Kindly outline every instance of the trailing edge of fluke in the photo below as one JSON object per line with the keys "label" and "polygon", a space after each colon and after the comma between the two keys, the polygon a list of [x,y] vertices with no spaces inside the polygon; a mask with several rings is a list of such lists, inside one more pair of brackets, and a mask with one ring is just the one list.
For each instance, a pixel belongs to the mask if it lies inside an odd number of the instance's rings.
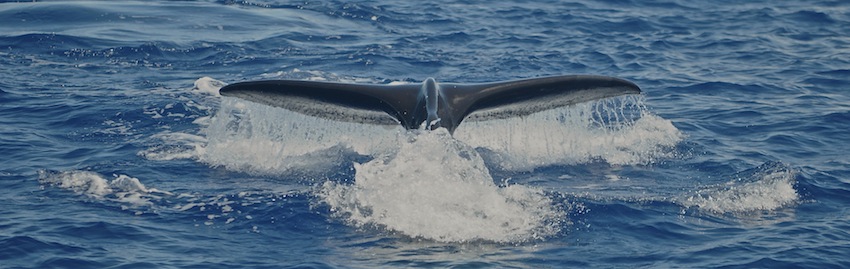
{"label": "trailing edge of fluke", "polygon": [[432,130],[442,127],[453,133],[463,120],[489,120],[523,116],[550,109],[616,96],[641,93],[637,84],[619,78],[590,75],[564,75],[488,83],[465,84],[457,83],[437,83],[435,79],[429,78],[418,84],[385,85],[381,84],[357,84],[293,80],[274,80],[241,82],[228,85],[220,89],[220,94],[280,108],[307,115],[339,121],[383,125],[400,124],[408,129],[425,129]]}

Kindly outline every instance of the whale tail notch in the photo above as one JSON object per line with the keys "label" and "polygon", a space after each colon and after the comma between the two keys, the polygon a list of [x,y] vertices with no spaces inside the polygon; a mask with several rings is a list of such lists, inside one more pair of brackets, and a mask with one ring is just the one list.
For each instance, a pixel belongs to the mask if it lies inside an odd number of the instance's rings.
{"label": "whale tail notch", "polygon": [[408,129],[427,129],[446,128],[452,133],[463,120],[481,121],[526,116],[534,113],[584,102],[623,95],[641,93],[640,88],[634,83],[614,77],[587,75],[564,75],[488,83],[465,84],[457,83],[437,83],[431,77],[421,84],[382,85],[358,84],[293,80],[275,80],[240,82],[228,85],[220,89],[220,95],[234,97],[307,115],[338,121],[382,125],[394,125],[399,124]]}

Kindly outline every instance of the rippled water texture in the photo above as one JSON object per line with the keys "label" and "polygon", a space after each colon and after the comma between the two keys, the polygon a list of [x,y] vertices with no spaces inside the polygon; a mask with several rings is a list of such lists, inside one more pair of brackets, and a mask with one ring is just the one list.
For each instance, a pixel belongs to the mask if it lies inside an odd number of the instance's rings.
{"label": "rippled water texture", "polygon": [[[310,268],[443,267],[596,268],[627,267],[850,268],[850,161],[847,157],[850,125],[850,5],[845,1],[752,2],[641,1],[466,1],[450,3],[431,1],[340,2],[336,1],[207,1],[89,2],[0,2],[0,205],[0,268]],[[379,84],[420,82],[429,76],[444,82],[484,82],[562,74],[596,74],[623,78],[641,85],[643,94],[575,105],[513,119],[463,123],[453,135],[443,130],[429,132],[329,121],[218,95],[219,88],[232,82],[265,79],[297,79]]]}

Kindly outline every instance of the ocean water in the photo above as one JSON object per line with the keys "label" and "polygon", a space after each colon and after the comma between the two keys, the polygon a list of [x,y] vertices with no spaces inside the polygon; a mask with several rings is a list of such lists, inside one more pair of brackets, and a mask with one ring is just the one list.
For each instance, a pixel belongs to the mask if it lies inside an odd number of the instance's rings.
{"label": "ocean water", "polygon": [[[347,268],[404,267],[447,268],[850,268],[850,2],[844,1],[497,1],[290,1],[0,2],[0,268]],[[218,89],[227,83],[263,79],[298,79],[382,84],[419,82],[430,76],[444,82],[484,82],[562,74],[597,74],[629,79],[642,87],[643,94],[580,104],[524,117],[464,124],[452,135],[444,130],[426,132],[328,121],[218,95]]]}

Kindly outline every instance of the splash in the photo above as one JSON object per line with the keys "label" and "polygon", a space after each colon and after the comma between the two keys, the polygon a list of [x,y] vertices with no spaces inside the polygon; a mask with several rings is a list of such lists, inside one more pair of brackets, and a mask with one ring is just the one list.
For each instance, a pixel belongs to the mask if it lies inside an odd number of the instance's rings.
{"label": "splash", "polygon": [[205,94],[215,96],[221,96],[219,93],[219,89],[227,85],[223,82],[209,77],[204,77],[197,79],[194,83],[194,87],[192,88],[192,92],[198,94]]}
{"label": "splash", "polygon": [[337,122],[304,115],[282,109],[252,103],[232,98],[223,98],[220,109],[204,131],[208,142],[201,150],[200,158],[203,162],[233,170],[259,174],[274,174],[309,171],[325,171],[340,164],[349,162],[354,156],[361,155],[377,156],[397,150],[396,137],[404,131],[399,126],[385,127]]}
{"label": "splash", "polygon": [[[200,136],[166,131],[154,137],[166,142],[138,154],[153,161],[188,158],[233,171],[289,178],[295,175],[315,177],[354,166],[354,182],[336,176],[315,188],[319,203],[328,205],[335,216],[356,227],[376,227],[413,237],[443,242],[460,242],[482,240],[494,242],[524,242],[546,238],[558,233],[565,222],[569,205],[558,205],[540,189],[518,185],[496,186],[487,167],[521,170],[549,165],[582,163],[600,160],[613,164],[643,164],[671,156],[673,146],[684,138],[669,121],[648,113],[640,97],[629,97],[581,104],[534,114],[526,117],[483,122],[465,121],[453,136],[443,129],[429,132],[403,130],[400,126],[385,127],[332,121],[227,97],[221,97],[216,94],[222,83],[209,78],[202,78],[195,82],[194,93],[213,96],[221,104],[211,117],[200,117],[195,123],[201,127]],[[309,79],[327,74],[302,73]]]}
{"label": "splash", "polygon": [[[195,81],[192,88],[186,90],[194,94],[192,98],[184,96],[177,98],[183,103],[173,103],[167,104],[163,107],[146,107],[144,113],[154,119],[172,118],[178,120],[193,119],[192,123],[201,127],[208,126],[213,108],[206,102],[217,102],[220,97],[219,90],[226,83],[207,77],[202,77]],[[154,143],[149,148],[139,151],[137,155],[149,160],[160,161],[168,161],[182,159],[199,159],[204,152],[204,148],[207,143],[207,138],[196,133],[175,131],[168,125],[164,130],[149,137]],[[166,94],[174,94],[170,92]]]}
{"label": "splash", "polygon": [[402,233],[408,236],[446,242],[461,242],[475,240],[484,240],[496,242],[519,242],[543,238],[556,234],[565,215],[541,190],[517,185],[500,188],[494,184],[483,160],[473,148],[452,138],[444,128],[430,132],[416,132],[402,138],[400,150],[394,156],[376,159],[363,164],[356,164],[355,184],[326,182],[318,194],[337,216],[358,227],[375,226]]}
{"label": "splash", "polygon": [[[153,137],[168,142],[143,151],[139,155],[152,160],[195,159],[211,165],[254,174],[273,175],[331,170],[360,156],[376,156],[390,154],[398,150],[398,137],[406,131],[397,126],[377,126],[331,121],[232,98],[222,98],[216,93],[225,84],[207,76],[196,80],[191,92],[211,95],[220,100],[220,107],[212,117],[200,117],[195,122],[202,128],[201,135],[174,133],[168,130]],[[676,156],[673,147],[685,137],[671,122],[648,112],[642,97],[630,96],[592,102],[541,112],[525,117],[481,122],[467,121],[461,124],[454,137],[478,150],[491,168],[519,171],[560,164],[572,165],[600,160],[617,165],[647,164]],[[300,71],[296,69],[291,72],[267,75],[271,78],[299,76],[305,79],[362,82],[356,79],[339,77],[332,74]]]}
{"label": "splash", "polygon": [[496,167],[507,170],[530,170],[537,167],[562,164],[568,165],[599,160],[618,165],[649,164],[660,158],[671,158],[674,154],[672,148],[684,138],[683,134],[669,121],[648,112],[641,97],[622,97],[586,103],[537,113],[527,117],[481,122],[464,122],[455,134],[457,138],[475,147],[480,148],[492,153],[487,156]]}
{"label": "splash", "polygon": [[[212,98],[220,105],[217,111],[188,99],[186,105],[214,115],[196,115],[193,123],[201,127],[200,134],[187,133],[168,129],[150,137],[155,143],[146,149],[139,151],[138,155],[149,160],[166,161],[181,159],[193,159],[217,167],[224,167],[230,170],[262,175],[301,174],[313,174],[317,172],[333,170],[359,156],[379,154],[394,151],[396,136],[404,129],[396,126],[382,127],[335,122],[232,98],[221,97],[219,91],[226,83],[207,77],[196,79],[190,92],[202,98]],[[155,119],[162,118],[173,105],[169,105],[164,108],[150,108],[145,112]],[[300,75],[315,79],[320,73],[296,70],[285,75]],[[331,79],[344,80],[331,75]]]}

